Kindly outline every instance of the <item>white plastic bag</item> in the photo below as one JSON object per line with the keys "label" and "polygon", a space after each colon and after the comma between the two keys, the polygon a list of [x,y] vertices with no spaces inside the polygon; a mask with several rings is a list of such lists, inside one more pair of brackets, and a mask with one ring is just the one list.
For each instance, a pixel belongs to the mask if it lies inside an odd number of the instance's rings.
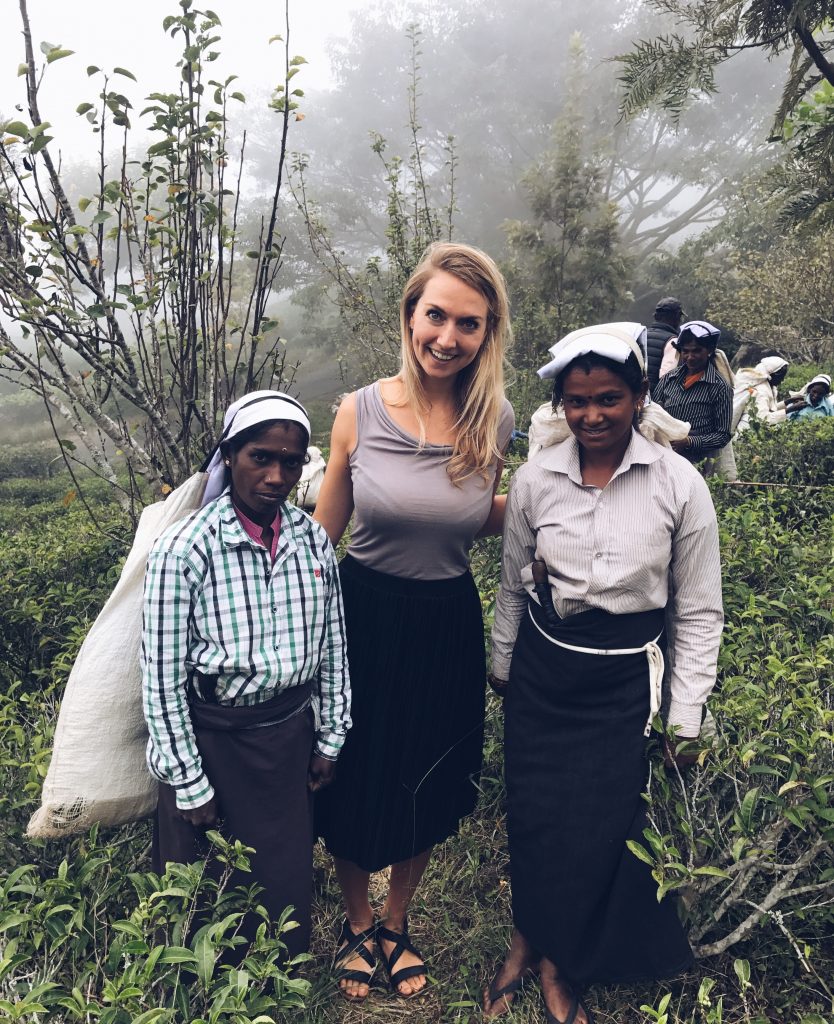
{"label": "white plastic bag", "polygon": [[200,507],[208,475],[197,472],[162,501],[143,509],[133,544],[115,588],[83,642],[66,687],[55,732],[52,759],[41,793],[41,805],[29,821],[27,832],[30,837],[55,838],[87,830],[95,822],[111,827],[148,816],[156,809],[157,783],[147,770],[145,755],[148,733],[142,710],[140,655],[142,624],[142,597],[147,558],[153,542],[168,527]]}

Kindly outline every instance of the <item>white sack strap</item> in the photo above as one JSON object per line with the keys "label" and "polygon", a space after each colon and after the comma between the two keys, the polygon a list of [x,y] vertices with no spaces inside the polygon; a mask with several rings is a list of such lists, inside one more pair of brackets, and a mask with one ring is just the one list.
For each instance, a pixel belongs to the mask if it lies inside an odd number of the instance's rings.
{"label": "white sack strap", "polygon": [[536,629],[550,642],[565,649],[585,654],[601,656],[622,655],[646,653],[649,671],[650,713],[644,731],[644,736],[648,737],[651,732],[652,722],[656,714],[660,711],[662,696],[662,684],[665,664],[663,654],[657,642],[662,634],[658,634],[657,638],[638,648],[610,649],[597,649],[567,644],[552,637],[540,627],[533,616],[532,609],[528,607],[528,613]]}

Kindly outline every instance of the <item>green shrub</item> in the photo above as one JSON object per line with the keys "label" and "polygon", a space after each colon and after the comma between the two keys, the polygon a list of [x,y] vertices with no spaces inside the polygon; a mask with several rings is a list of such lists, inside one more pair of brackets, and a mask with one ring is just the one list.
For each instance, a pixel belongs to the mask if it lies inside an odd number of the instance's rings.
{"label": "green shrub", "polygon": [[54,440],[34,442],[23,444],[0,444],[0,481],[16,478],[30,477],[42,481],[66,470],[58,444]]}
{"label": "green shrub", "polygon": [[122,513],[113,506],[99,507],[99,526],[92,523],[82,505],[44,504],[30,508],[16,504],[4,507],[0,520],[9,520],[9,527],[0,531],[0,622],[0,688],[20,679],[27,686],[43,686],[53,673],[64,680],[78,647],[118,577],[120,559],[125,556],[131,533]]}
{"label": "green shrub", "polygon": [[[126,845],[123,837],[101,842],[95,827],[85,839],[73,841],[57,866],[23,864],[8,873],[0,885],[0,915],[6,940],[0,955],[0,1010],[4,1021],[91,1021],[107,1024],[157,1024],[174,1020],[237,1024],[273,1021],[273,1013],[299,1010],[310,983],[287,975],[288,967],[303,964],[307,955],[289,961],[281,936],[294,925],[289,911],[272,923],[257,902],[257,887],[228,888],[231,869],[248,870],[247,848],[209,832],[222,868],[217,881],[199,865],[169,865],[163,876],[134,870],[135,843]],[[251,943],[238,934],[242,916],[251,909],[263,919]],[[224,965],[224,956],[235,949],[236,967]]]}
{"label": "green shrub", "polygon": [[756,424],[736,437],[733,444],[741,480],[826,486],[834,480],[834,416],[824,419],[803,420],[776,425]]}
{"label": "green shrub", "polygon": [[[800,487],[747,489],[717,486],[724,580],[725,627],[719,663],[718,685],[708,704],[716,721],[716,738],[686,779],[665,770],[659,757],[655,759],[650,792],[652,821],[641,856],[652,864],[661,891],[683,889],[694,947],[708,969],[731,953],[748,957],[753,979],[764,983],[765,968],[769,984],[759,1005],[786,1021],[802,986],[807,1010],[825,1011],[820,996],[833,969],[829,937],[834,926],[834,802],[831,797],[834,780],[834,581],[830,570],[833,487],[821,492]],[[791,465],[796,452],[782,450],[780,466]],[[778,462],[776,446],[767,455]]]}

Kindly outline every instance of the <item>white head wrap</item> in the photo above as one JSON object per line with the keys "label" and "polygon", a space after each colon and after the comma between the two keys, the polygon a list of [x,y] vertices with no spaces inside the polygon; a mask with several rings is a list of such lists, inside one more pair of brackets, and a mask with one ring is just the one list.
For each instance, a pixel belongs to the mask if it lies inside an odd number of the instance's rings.
{"label": "white head wrap", "polygon": [[593,353],[624,364],[633,353],[636,357],[640,368],[645,373],[645,348],[646,328],[641,324],[630,322],[618,322],[591,326],[571,332],[548,350],[554,358],[537,371],[540,378],[545,379],[555,378],[567,365],[580,356]]}
{"label": "white head wrap", "polygon": [[286,420],[300,424],[306,432],[308,440],[311,432],[309,419],[305,409],[297,400],[281,392],[268,390],[261,390],[244,395],[229,407],[224,417],[224,428],[223,433],[205,469],[209,476],[202,504],[203,507],[222,493],[226,484],[226,470],[220,448],[221,443],[230,439],[245,430],[260,423],[276,420]]}
{"label": "white head wrap", "polygon": [[832,379],[828,374],[820,373],[811,379],[806,385],[804,390],[807,394],[807,391],[812,385],[820,383],[825,385],[830,392]]}
{"label": "white head wrap", "polygon": [[781,357],[775,356],[764,357],[755,367],[755,370],[768,379],[774,374],[783,368],[787,368],[789,365],[788,361]]}
{"label": "white head wrap", "polygon": [[703,320],[692,320],[681,325],[678,336],[675,342],[676,349],[681,343],[681,339],[686,332],[696,341],[704,339],[714,339],[716,346],[720,339],[721,331],[710,323]]}

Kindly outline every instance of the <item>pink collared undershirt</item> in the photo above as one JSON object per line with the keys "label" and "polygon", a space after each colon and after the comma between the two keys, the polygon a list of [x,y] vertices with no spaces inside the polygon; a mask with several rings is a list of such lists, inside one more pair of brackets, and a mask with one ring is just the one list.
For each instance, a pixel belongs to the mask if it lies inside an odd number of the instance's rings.
{"label": "pink collared undershirt", "polygon": [[[245,515],[237,505],[233,501],[233,506],[240,522],[249,537],[262,547],[266,547],[261,537],[265,528],[254,522]],[[277,510],[275,519],[271,525],[273,535],[270,553],[272,563],[274,563],[277,551],[281,522],[281,510],[279,505]]]}

